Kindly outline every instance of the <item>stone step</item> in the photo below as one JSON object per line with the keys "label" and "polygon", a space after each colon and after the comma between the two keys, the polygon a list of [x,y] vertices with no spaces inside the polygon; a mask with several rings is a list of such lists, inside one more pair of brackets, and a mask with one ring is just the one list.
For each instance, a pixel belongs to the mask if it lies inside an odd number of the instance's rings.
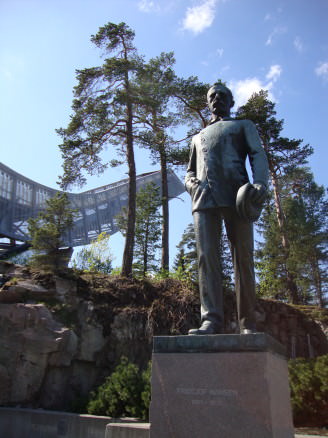
{"label": "stone step", "polygon": [[[105,438],[149,438],[150,423],[111,423],[107,425]],[[296,434],[294,438],[327,438],[327,436],[320,435],[310,435]]]}
{"label": "stone step", "polygon": [[150,427],[149,423],[111,423],[107,425],[106,430],[105,438],[149,438],[149,431]]}

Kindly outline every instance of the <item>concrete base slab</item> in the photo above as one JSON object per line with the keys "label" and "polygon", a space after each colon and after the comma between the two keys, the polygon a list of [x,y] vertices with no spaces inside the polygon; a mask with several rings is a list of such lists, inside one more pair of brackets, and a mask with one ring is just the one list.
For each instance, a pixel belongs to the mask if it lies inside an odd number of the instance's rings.
{"label": "concrete base slab", "polygon": [[81,438],[103,438],[105,433],[106,425],[111,422],[116,421],[109,417],[105,417],[88,415],[81,415],[64,412],[42,410],[11,408],[0,408],[0,437],[3,438]]}
{"label": "concrete base slab", "polygon": [[291,412],[287,364],[286,360],[282,354],[282,347],[270,337],[264,334],[242,335],[179,336],[154,338],[154,347],[152,361],[152,393],[150,411],[150,438],[197,438],[201,437],[214,438],[294,438]]}
{"label": "concrete base slab", "polygon": [[108,424],[106,428],[106,433],[105,438],[149,438],[149,427],[150,429],[149,423],[130,423],[132,424],[124,423],[115,423],[111,424]]}
{"label": "concrete base slab", "polygon": [[50,411],[39,409],[8,408],[0,407],[0,438],[104,438],[107,424],[117,422],[131,424],[135,419],[131,418],[115,419],[110,417],[87,415],[82,415],[64,412]]}

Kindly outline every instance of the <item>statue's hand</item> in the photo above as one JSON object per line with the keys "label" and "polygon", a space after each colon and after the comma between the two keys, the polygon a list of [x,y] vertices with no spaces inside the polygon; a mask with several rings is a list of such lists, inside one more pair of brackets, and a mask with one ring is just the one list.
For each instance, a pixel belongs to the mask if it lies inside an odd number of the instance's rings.
{"label": "statue's hand", "polygon": [[198,186],[200,182],[200,180],[198,178],[194,177],[190,177],[187,182],[186,185],[187,191],[188,191],[191,196],[195,190]]}
{"label": "statue's hand", "polygon": [[199,179],[195,177],[191,177],[190,179],[190,183],[193,184],[199,185],[200,181]]}
{"label": "statue's hand", "polygon": [[250,199],[256,204],[263,204],[267,196],[267,191],[266,187],[262,184],[258,183],[254,183],[253,185],[252,183],[252,190],[250,194]]}

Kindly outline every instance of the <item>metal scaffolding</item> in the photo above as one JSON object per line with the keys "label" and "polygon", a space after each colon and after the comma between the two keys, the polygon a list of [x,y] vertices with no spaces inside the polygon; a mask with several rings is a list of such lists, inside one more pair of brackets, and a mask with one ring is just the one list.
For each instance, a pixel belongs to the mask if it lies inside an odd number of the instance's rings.
{"label": "metal scaffolding", "polygon": [[[115,218],[128,203],[128,179],[77,194],[67,193],[72,207],[78,211],[74,221],[74,226],[64,238],[66,245],[71,247],[88,244],[102,232],[107,232],[111,235],[119,231],[115,223]],[[31,217],[36,217],[40,211],[46,207],[45,201],[53,196],[59,191],[43,185],[31,180],[0,163],[0,238],[8,238],[14,246],[15,241],[27,242],[30,237],[27,231],[27,220]],[[173,171],[169,169],[168,173],[169,199],[175,198],[184,192],[185,188]],[[161,188],[161,171],[155,171],[137,176],[137,190],[151,182]],[[11,244],[10,242],[2,244],[2,249]]]}

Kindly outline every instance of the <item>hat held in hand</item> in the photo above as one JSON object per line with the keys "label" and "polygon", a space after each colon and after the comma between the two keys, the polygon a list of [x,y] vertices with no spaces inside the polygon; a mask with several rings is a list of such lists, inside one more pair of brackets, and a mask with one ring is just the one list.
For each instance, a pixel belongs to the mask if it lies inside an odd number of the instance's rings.
{"label": "hat held in hand", "polygon": [[236,199],[236,208],[239,215],[242,219],[248,222],[254,222],[258,220],[260,216],[263,207],[263,203],[266,196],[266,191],[263,186],[263,192],[259,199],[254,200],[253,197],[254,193],[258,190],[249,182],[239,188]]}

